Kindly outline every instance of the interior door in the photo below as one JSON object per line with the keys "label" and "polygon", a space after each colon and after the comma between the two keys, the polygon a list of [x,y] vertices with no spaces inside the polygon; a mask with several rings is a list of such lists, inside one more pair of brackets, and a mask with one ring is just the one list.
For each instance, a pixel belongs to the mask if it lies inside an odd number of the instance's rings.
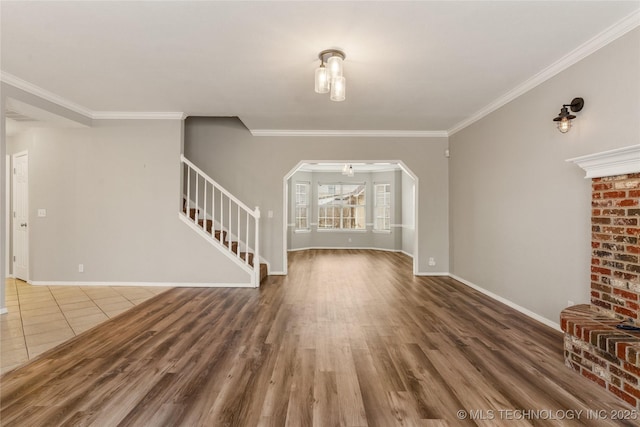
{"label": "interior door", "polygon": [[21,153],[13,156],[13,229],[13,273],[15,277],[26,281],[28,280],[29,262],[29,253],[28,249],[29,235],[28,192],[28,153]]}

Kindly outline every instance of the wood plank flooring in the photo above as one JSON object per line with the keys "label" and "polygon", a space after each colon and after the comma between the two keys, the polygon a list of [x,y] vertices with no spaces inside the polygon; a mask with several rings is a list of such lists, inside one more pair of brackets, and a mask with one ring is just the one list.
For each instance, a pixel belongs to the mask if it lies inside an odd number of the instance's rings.
{"label": "wood plank flooring", "polygon": [[[371,251],[316,250],[290,253],[288,277],[270,277],[261,289],[174,288],[44,354],[1,378],[0,421],[3,426],[260,426],[329,426],[588,425],[638,425],[635,421],[617,424],[609,419],[587,419],[588,410],[631,410],[624,403],[563,365],[562,335],[449,278],[413,277],[410,259],[402,254]],[[537,411],[542,421],[517,410]],[[476,411],[461,420],[459,410]],[[556,419],[572,415],[577,419]]]}

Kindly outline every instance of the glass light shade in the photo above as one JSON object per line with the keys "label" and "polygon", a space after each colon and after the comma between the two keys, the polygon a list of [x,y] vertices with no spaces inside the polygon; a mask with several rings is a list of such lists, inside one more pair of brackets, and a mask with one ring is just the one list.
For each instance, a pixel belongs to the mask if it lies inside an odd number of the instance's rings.
{"label": "glass light shade", "polygon": [[346,78],[342,77],[336,77],[331,80],[331,85],[330,98],[332,101],[336,101],[340,102],[345,100],[346,84]]}
{"label": "glass light shade", "polygon": [[343,59],[339,56],[331,56],[327,61],[327,65],[329,72],[330,78],[332,79],[337,77],[341,77],[343,74]]}
{"label": "glass light shade", "polygon": [[558,129],[561,133],[565,133],[569,131],[572,125],[571,120],[565,117],[566,118],[562,118],[562,120],[558,121],[557,127]]}
{"label": "glass light shade", "polygon": [[327,70],[328,69],[323,65],[315,70],[315,93],[329,93],[329,79],[328,75]]}

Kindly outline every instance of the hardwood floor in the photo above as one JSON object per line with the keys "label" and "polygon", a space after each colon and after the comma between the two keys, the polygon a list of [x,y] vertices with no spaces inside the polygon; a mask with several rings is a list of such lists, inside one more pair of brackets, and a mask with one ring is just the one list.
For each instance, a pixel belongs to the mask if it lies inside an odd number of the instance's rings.
{"label": "hardwood floor", "polygon": [[[261,289],[174,288],[49,351],[1,378],[1,422],[3,426],[95,425],[100,426],[325,426],[592,425],[616,425],[612,420],[595,417],[591,411],[604,410],[608,419],[611,409],[631,410],[624,403],[563,365],[562,335],[451,279],[412,276],[411,260],[402,254],[370,251],[340,250],[292,252],[287,277],[270,277]],[[467,410],[464,420],[457,413]]]}

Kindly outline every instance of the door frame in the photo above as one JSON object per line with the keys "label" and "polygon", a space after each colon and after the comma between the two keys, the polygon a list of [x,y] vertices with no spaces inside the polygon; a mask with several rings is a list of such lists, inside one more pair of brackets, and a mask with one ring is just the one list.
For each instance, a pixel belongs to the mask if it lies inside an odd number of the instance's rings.
{"label": "door frame", "polygon": [[3,261],[5,265],[5,275],[8,277],[13,277],[13,266],[10,256],[12,245],[10,236],[12,236],[11,226],[12,228],[11,217],[12,187],[11,170],[11,155],[7,154],[5,156],[5,225],[5,258]]}
{"label": "door frame", "polygon": [[29,160],[28,149],[14,154],[11,157],[11,166],[10,173],[12,181],[11,192],[11,212],[10,216],[11,226],[11,252],[13,257],[12,266],[12,276],[17,278],[15,263],[15,244],[16,240],[15,227],[15,206],[16,182],[14,173],[16,158],[26,156],[27,169],[26,204],[27,227],[26,228],[26,270],[25,278],[19,278],[28,282],[30,279],[30,229],[29,200]]}

